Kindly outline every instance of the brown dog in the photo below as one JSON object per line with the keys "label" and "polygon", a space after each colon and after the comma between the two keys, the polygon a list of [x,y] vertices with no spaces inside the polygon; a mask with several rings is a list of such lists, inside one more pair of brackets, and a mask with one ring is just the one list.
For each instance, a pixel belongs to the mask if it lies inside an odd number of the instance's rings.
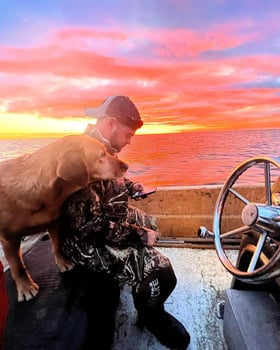
{"label": "brown dog", "polygon": [[120,160],[108,154],[102,144],[86,135],[77,136],[71,135],[63,138],[40,149],[34,153],[21,156],[17,158],[4,161],[0,163],[0,191],[1,195],[0,206],[0,238],[6,258],[10,266],[12,275],[16,283],[18,295],[18,301],[29,300],[37,295],[39,287],[32,279],[26,270],[21,254],[20,247],[22,237],[28,235],[48,230],[53,243],[53,250],[56,255],[56,260],[60,270],[68,269],[67,263],[58,254],[58,250],[55,227],[55,221],[59,215],[61,205],[70,194],[84,187],[92,181],[103,179],[115,179],[124,175],[127,165]]}

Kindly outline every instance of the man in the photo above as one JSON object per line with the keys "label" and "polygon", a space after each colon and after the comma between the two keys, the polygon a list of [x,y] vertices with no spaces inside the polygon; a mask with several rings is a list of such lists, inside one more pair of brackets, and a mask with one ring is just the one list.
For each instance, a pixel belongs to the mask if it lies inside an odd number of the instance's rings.
{"label": "man", "polygon": [[[190,336],[181,323],[164,310],[164,303],[175,287],[176,283],[176,278],[169,259],[153,248],[158,236],[155,220],[141,211],[128,205],[128,198],[143,188],[141,184],[133,182],[125,178],[118,181],[107,180],[92,183],[85,188],[72,195],[64,204],[60,220],[61,224],[60,233],[62,254],[75,265],[92,273],[97,275],[108,283],[115,281],[131,284],[133,291],[134,304],[138,312],[138,322],[152,332],[162,344],[172,349],[186,349],[190,340]],[[139,113],[133,102],[127,96],[110,96],[97,108],[86,109],[86,114],[97,119],[96,125],[87,125],[85,133],[103,143],[111,154],[117,155],[131,140],[135,133],[143,124]],[[103,316],[104,325],[102,334],[107,331],[107,344],[100,345],[102,340],[92,339],[91,348],[95,350],[93,342],[99,342],[96,349],[109,349],[112,341],[114,328],[112,320],[118,303],[114,302],[106,317]],[[119,291],[114,284],[111,290],[115,297],[106,296],[107,301],[114,300],[119,296]],[[101,319],[92,322],[92,332],[96,331],[96,327],[101,327]],[[99,285],[93,282],[92,290],[102,286],[103,281],[99,281]],[[107,327],[109,318],[111,326]]]}

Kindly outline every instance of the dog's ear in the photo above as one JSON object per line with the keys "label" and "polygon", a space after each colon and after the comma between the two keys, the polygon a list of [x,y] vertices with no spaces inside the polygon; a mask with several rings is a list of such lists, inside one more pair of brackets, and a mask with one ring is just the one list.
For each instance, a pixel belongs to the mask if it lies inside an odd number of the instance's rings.
{"label": "dog's ear", "polygon": [[58,159],[57,168],[57,173],[56,171],[57,176],[61,178],[67,182],[70,182],[74,184],[79,186],[84,187],[88,184],[89,178],[87,168],[83,159],[80,152],[71,152],[71,155],[62,157],[63,158]]}

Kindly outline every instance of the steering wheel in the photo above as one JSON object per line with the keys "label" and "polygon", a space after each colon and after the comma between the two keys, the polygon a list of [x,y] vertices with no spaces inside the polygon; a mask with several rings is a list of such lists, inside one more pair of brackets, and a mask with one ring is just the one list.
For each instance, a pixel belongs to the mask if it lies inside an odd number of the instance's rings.
{"label": "steering wheel", "polygon": [[[280,178],[273,183],[272,179],[280,169],[280,158],[272,158],[263,156],[259,156],[250,159],[240,164],[232,173],[227,180],[220,192],[215,205],[213,224],[214,241],[217,254],[224,267],[234,276],[241,281],[248,283],[262,283],[280,276]],[[254,186],[246,186],[237,183],[248,170],[251,178],[258,171],[264,178],[264,185],[260,186],[258,192]],[[241,240],[237,259],[231,257],[223,247],[224,242],[229,239]],[[237,216],[238,227],[229,227],[228,222],[232,219],[231,210],[240,212]],[[279,191],[279,197],[276,196]]]}

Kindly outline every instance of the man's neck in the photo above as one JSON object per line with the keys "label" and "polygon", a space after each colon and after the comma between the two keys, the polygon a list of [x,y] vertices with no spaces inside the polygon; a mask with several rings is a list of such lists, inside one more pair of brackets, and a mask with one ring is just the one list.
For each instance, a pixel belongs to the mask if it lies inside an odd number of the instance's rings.
{"label": "man's neck", "polygon": [[117,150],[112,146],[110,141],[108,139],[104,137],[102,133],[96,126],[92,125],[92,126],[88,131],[88,127],[86,131],[86,133],[90,136],[98,140],[104,144],[107,149],[109,153],[113,154],[117,153]]}

